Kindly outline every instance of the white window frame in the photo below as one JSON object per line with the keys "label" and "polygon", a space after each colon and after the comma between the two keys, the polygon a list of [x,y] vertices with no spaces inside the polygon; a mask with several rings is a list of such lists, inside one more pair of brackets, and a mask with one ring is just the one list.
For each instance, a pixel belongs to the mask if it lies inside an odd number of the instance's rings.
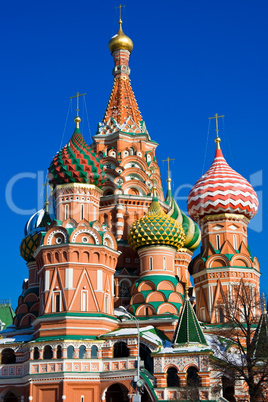
{"label": "white window frame", "polygon": [[[81,293],[81,311],[84,312],[88,311],[88,291],[86,290],[82,290]],[[85,296],[85,300],[84,298]]]}
{"label": "white window frame", "polygon": [[[53,291],[52,306],[52,312],[61,312],[62,308],[61,303],[61,291],[57,290],[58,291]],[[59,311],[56,311],[56,296],[59,296]]]}
{"label": "white window frame", "polygon": [[65,289],[73,289],[73,268],[66,268],[65,271]]}
{"label": "white window frame", "polygon": [[163,256],[163,270],[166,270],[167,268],[166,260],[166,256]]}
{"label": "white window frame", "polygon": [[69,204],[65,204],[64,209],[64,218],[65,220],[69,218]]}
{"label": "white window frame", "polygon": [[85,219],[84,218],[84,214],[85,216],[84,211],[85,213],[85,208],[84,204],[81,204],[81,220]]}
{"label": "white window frame", "polygon": [[153,257],[150,256],[149,259],[149,269],[150,271],[153,270]]}
{"label": "white window frame", "polygon": [[237,235],[235,234],[233,234],[233,245],[235,250],[237,250]]}
{"label": "white window frame", "polygon": [[50,271],[48,270],[45,271],[44,286],[44,291],[46,292],[50,290]]}
{"label": "white window frame", "polygon": [[221,241],[220,236],[218,233],[216,236],[216,246],[217,250],[220,250],[221,246]]}

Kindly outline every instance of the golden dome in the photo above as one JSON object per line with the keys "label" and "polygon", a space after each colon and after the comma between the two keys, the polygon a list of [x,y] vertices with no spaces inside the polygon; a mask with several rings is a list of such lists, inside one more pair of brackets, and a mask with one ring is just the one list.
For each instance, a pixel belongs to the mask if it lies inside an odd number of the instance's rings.
{"label": "golden dome", "polygon": [[116,35],[113,36],[110,40],[108,45],[109,47],[110,52],[112,53],[115,51],[120,49],[127,50],[131,53],[133,49],[133,43],[131,39],[127,36],[124,33],[122,29],[122,21],[120,18],[119,23],[119,29]]}
{"label": "golden dome", "polygon": [[154,196],[150,207],[146,215],[132,224],[128,238],[128,243],[133,250],[136,250],[141,247],[153,245],[160,245],[171,246],[179,249],[183,247],[185,242],[185,234],[181,225],[174,219],[165,214],[156,198]]}

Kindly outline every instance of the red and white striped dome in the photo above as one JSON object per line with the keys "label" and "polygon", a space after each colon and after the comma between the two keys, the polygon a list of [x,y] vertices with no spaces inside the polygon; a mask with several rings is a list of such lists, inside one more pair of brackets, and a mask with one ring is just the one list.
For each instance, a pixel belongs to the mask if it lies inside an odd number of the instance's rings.
{"label": "red and white striped dome", "polygon": [[253,218],[257,212],[259,203],[257,196],[253,188],[248,181],[230,167],[227,163],[223,156],[221,149],[217,149],[213,163],[209,169],[197,182],[189,193],[187,204],[188,212],[191,218],[196,221],[207,215],[226,213],[242,214],[249,219]]}

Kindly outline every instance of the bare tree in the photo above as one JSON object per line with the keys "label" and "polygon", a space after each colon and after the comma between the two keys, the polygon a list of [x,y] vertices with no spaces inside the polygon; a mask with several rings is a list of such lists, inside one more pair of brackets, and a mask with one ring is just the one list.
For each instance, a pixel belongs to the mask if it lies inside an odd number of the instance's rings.
{"label": "bare tree", "polygon": [[218,371],[226,378],[233,379],[234,382],[239,381],[247,388],[250,402],[254,402],[267,399],[268,373],[268,334],[266,330],[268,327],[267,315],[264,301],[262,315],[261,314],[261,305],[258,293],[254,292],[254,288],[246,284],[241,280],[240,285],[233,285],[229,293],[223,296],[221,301],[217,304],[218,315],[222,320],[221,336],[212,336],[212,348],[214,349],[213,368]]}

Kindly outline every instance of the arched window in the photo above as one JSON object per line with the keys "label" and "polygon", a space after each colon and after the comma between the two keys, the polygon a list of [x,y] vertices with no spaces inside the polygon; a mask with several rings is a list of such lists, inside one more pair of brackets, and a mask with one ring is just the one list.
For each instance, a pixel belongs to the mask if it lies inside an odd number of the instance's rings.
{"label": "arched window", "polygon": [[179,382],[179,378],[177,374],[178,372],[178,370],[174,367],[169,367],[167,371],[167,387],[176,387],[180,386]]}
{"label": "arched window", "polygon": [[189,367],[187,371],[187,386],[195,387],[199,387],[200,385],[200,380],[198,375],[198,371],[196,367]]}
{"label": "arched window", "polygon": [[34,360],[38,360],[40,356],[40,355],[39,351],[37,347],[34,348],[34,352],[33,356]]}
{"label": "arched window", "polygon": [[86,355],[86,347],[83,345],[81,345],[79,349],[79,359],[85,359]]}
{"label": "arched window", "polygon": [[7,348],[3,350],[1,354],[1,363],[4,364],[12,364],[16,363],[16,357],[13,349],[9,348]]}
{"label": "arched window", "polygon": [[62,348],[59,344],[57,347],[57,355],[56,353],[57,359],[61,359],[62,357]]}
{"label": "arched window", "polygon": [[52,359],[53,357],[53,352],[51,346],[47,345],[46,345],[44,349],[43,355],[43,359]]}
{"label": "arched window", "polygon": [[68,346],[67,351],[67,358],[69,359],[73,359],[74,357],[74,347],[72,346]]}
{"label": "arched window", "polygon": [[98,349],[96,345],[93,345],[91,348],[91,358],[95,358],[96,359],[97,357]]}
{"label": "arched window", "polygon": [[120,296],[123,297],[129,297],[130,295],[129,286],[130,286],[128,282],[129,281],[123,280],[120,284]]}
{"label": "arched window", "polygon": [[133,147],[130,147],[129,149],[130,155],[134,155],[135,152]]}
{"label": "arched window", "polygon": [[129,357],[129,350],[125,342],[118,342],[114,344],[113,352],[113,356],[114,358],[125,357]]}
{"label": "arched window", "polygon": [[153,268],[153,257],[149,257],[149,269],[152,270]]}
{"label": "arched window", "polygon": [[220,240],[220,236],[218,233],[216,236],[216,246],[217,250],[220,250],[221,244]]}
{"label": "arched window", "polygon": [[163,270],[166,270],[166,258],[164,255],[163,260]]}
{"label": "arched window", "polygon": [[69,205],[67,204],[65,205],[64,214],[65,220],[69,218]]}

